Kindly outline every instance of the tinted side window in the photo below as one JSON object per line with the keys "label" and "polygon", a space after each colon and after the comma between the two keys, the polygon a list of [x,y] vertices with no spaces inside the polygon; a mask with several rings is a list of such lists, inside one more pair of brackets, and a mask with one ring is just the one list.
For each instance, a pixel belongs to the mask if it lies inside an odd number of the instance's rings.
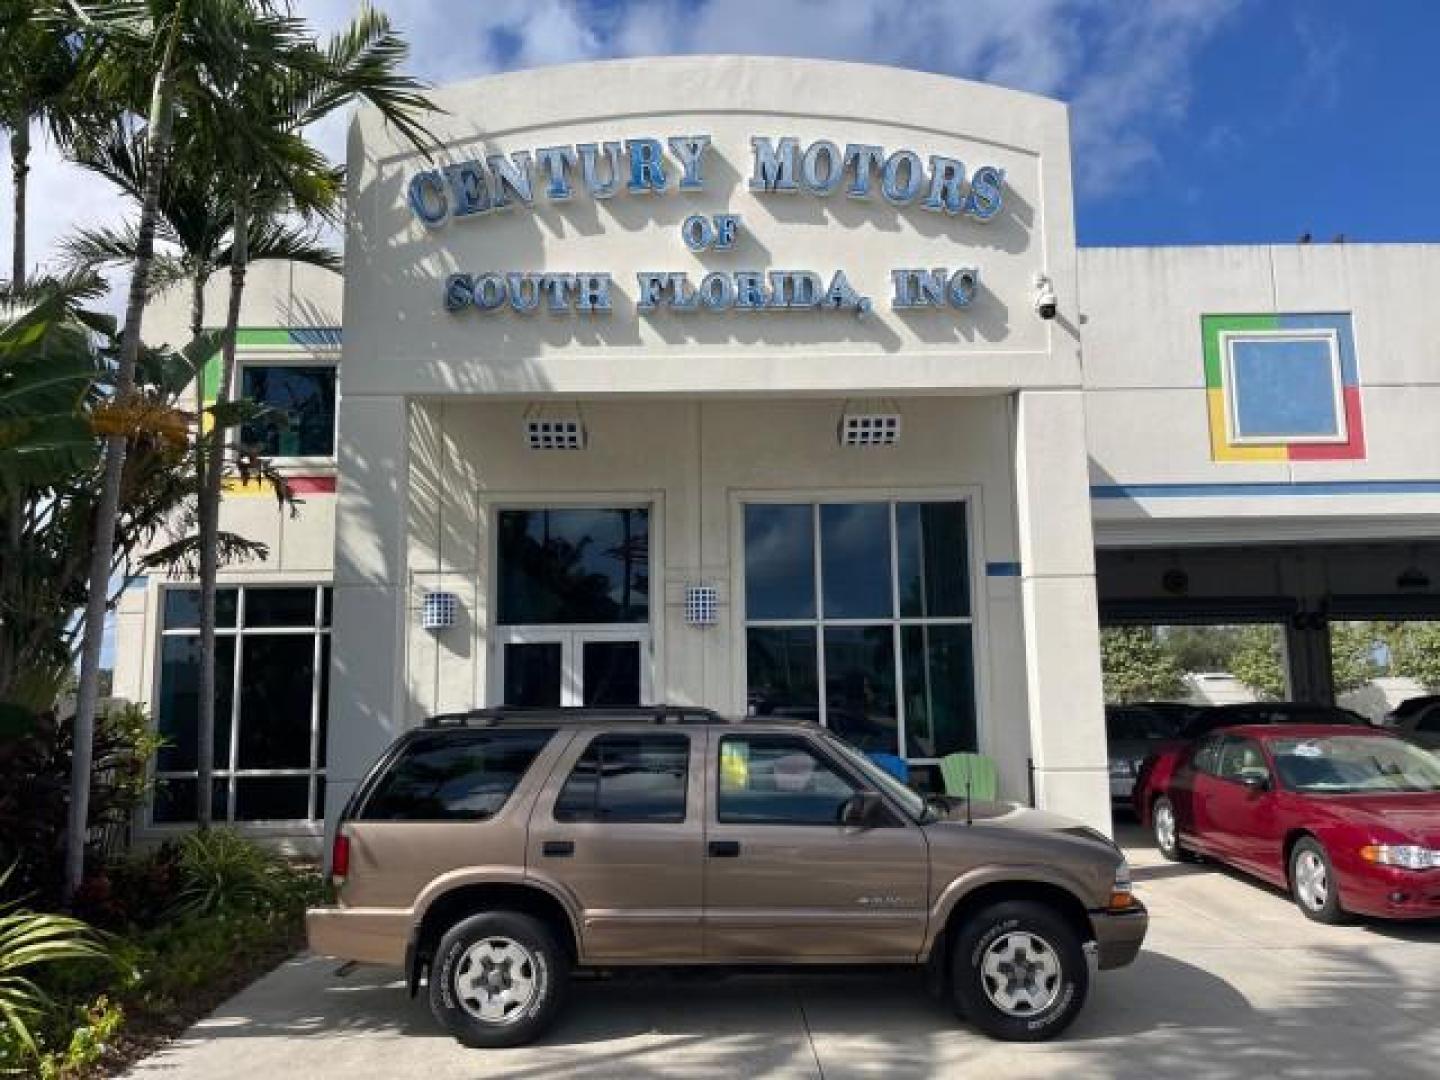
{"label": "tinted side window", "polygon": [[1205,739],[1195,751],[1192,760],[1192,764],[1197,771],[1213,775],[1217,774],[1219,762],[1219,749],[1222,739],[1218,736],[1212,736]]}
{"label": "tinted side window", "polygon": [[1421,714],[1415,725],[1414,730],[1419,733],[1440,733],[1440,704],[1430,708]]}
{"label": "tinted side window", "polygon": [[557,822],[603,821],[609,823],[675,823],[684,822],[690,746],[689,736],[673,734],[649,735],[612,734],[593,738],[560,792],[553,812]]}
{"label": "tinted side window", "polygon": [[857,789],[811,748],[807,741],[779,736],[736,737],[726,737],[720,742],[718,798],[717,805],[720,823],[838,825],[841,808]]}
{"label": "tinted side window", "polygon": [[416,736],[369,796],[359,815],[362,820],[409,820],[413,821],[484,820],[499,811],[536,756],[554,734],[554,730],[527,729],[508,731],[476,731],[439,733]]}

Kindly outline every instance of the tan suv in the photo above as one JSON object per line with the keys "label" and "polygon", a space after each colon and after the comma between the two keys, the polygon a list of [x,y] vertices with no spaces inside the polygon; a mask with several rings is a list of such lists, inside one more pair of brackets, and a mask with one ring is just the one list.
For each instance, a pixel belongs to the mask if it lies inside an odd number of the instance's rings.
{"label": "tan suv", "polygon": [[556,1016],[572,969],[632,966],[925,965],[935,986],[947,983],[960,1013],[992,1037],[1038,1041],[1060,1032],[1079,1011],[1088,989],[1090,953],[1102,969],[1129,964],[1137,954],[1149,923],[1119,849],[1097,831],[1036,810],[917,794],[813,722],[726,720],[703,709],[646,708],[625,710],[489,710],[438,718],[398,739],[359,786],[338,823],[331,859],[338,903],[307,913],[310,949],[347,960],[404,966],[412,995],[427,973],[431,1010],[456,1039],[475,1047],[515,1046],[535,1038]]}

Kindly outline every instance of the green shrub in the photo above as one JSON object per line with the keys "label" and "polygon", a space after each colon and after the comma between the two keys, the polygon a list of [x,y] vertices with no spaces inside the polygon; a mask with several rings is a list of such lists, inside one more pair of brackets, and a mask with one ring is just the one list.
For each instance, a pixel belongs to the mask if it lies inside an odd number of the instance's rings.
{"label": "green shrub", "polygon": [[[23,897],[42,910],[58,907],[63,870],[63,852],[67,822],[71,768],[71,727],[54,713],[30,717],[25,730],[0,740],[0,866],[14,866],[14,872],[0,896]],[[90,794],[90,826],[124,826],[148,797],[147,763],[160,744],[143,707],[128,705],[109,710],[97,720]]]}
{"label": "green shrub", "polygon": [[[38,1056],[39,1049],[31,1029],[36,1022],[44,1020],[48,1010],[54,1010],[54,1002],[33,978],[37,969],[64,962],[105,960],[109,956],[97,933],[86,923],[71,917],[23,909],[12,901],[0,905],[0,1018],[4,1021],[7,1042],[18,1044],[19,1051]],[[6,1046],[3,1053],[6,1057],[15,1056],[16,1046]],[[0,877],[0,887],[11,875],[8,869]]]}
{"label": "green shrub", "polygon": [[280,862],[256,844],[241,837],[232,830],[219,828],[188,835],[181,841],[178,864],[180,885],[179,894],[169,913],[177,917],[206,916],[263,909],[278,898]]}

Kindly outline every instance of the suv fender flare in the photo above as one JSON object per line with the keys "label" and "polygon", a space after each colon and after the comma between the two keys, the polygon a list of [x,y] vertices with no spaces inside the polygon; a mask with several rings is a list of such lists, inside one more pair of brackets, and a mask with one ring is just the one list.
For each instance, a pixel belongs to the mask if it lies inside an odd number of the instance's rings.
{"label": "suv fender flare", "polygon": [[578,953],[583,950],[582,923],[575,899],[567,890],[544,878],[538,878],[516,868],[479,866],[465,868],[445,873],[432,881],[419,895],[412,910],[411,939],[407,952],[406,970],[412,969],[415,939],[426,917],[436,902],[460,889],[480,885],[509,885],[545,894],[558,903],[567,918],[570,932]]}
{"label": "suv fender flare", "polygon": [[1021,865],[1005,867],[981,867],[963,874],[951,881],[931,907],[923,949],[919,958],[922,962],[928,960],[935,945],[947,929],[952,914],[969,897],[981,888],[997,885],[1036,885],[1063,891],[1073,898],[1080,909],[1088,911],[1090,906],[1083,899],[1087,891],[1079,880],[1053,867],[1036,865]]}

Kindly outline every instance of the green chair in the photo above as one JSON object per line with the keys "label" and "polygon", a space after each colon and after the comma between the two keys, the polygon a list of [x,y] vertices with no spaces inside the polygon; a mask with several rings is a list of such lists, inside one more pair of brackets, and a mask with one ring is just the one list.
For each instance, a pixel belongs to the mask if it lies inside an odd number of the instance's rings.
{"label": "green chair", "polygon": [[940,760],[940,768],[945,794],[952,797],[965,797],[968,793],[973,800],[995,800],[998,796],[998,778],[994,762],[986,756],[969,752],[949,754]]}

